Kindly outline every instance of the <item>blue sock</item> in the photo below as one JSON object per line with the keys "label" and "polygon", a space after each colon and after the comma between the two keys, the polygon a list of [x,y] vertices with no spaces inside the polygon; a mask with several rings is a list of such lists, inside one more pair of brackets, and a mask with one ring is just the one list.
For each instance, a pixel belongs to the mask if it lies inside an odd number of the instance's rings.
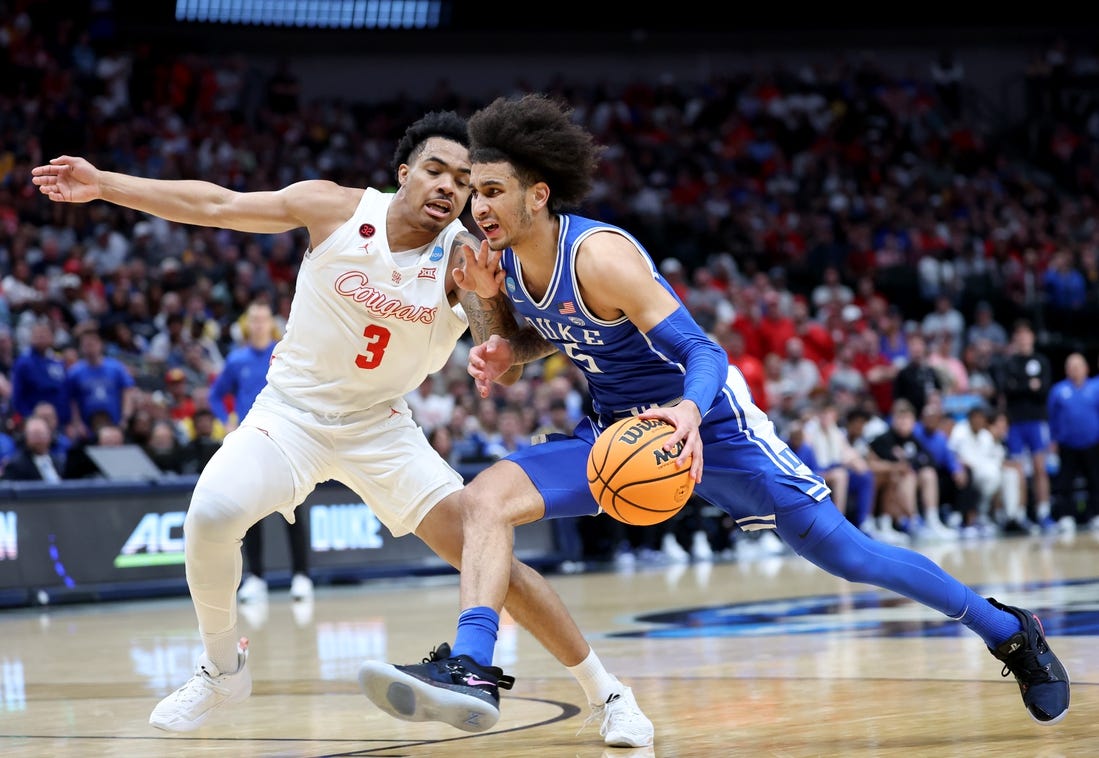
{"label": "blue sock", "polygon": [[967,591],[966,608],[959,620],[964,625],[982,637],[988,647],[995,648],[1016,633],[1022,630],[1022,625],[1016,616],[993,606],[984,598],[976,594],[971,589]]}
{"label": "blue sock", "polygon": [[491,666],[499,625],[499,615],[492,608],[481,606],[467,609],[460,613],[456,636],[452,651],[452,656],[467,655],[480,665]]}

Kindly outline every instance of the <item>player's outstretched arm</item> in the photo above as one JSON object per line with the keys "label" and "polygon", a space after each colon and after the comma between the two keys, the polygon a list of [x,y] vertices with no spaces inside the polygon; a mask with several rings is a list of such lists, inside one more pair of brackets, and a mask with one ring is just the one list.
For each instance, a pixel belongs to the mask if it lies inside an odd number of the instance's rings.
{"label": "player's outstretched arm", "polygon": [[32,170],[32,181],[43,195],[55,202],[82,203],[101,200],[147,213],[174,222],[231,229],[254,233],[277,233],[314,224],[302,209],[326,207],[324,203],[336,200],[345,190],[330,182],[318,180],[298,183],[277,191],[239,193],[206,181],[153,179],[100,170],[82,157],[61,156]]}

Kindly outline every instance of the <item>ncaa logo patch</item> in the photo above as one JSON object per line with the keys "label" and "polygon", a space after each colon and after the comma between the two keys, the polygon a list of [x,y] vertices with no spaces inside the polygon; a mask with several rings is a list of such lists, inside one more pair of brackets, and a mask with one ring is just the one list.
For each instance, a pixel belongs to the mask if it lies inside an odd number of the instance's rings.
{"label": "ncaa logo patch", "polygon": [[442,247],[437,245],[433,250],[429,258],[430,262],[436,262],[442,259],[444,255],[444,251]]}
{"label": "ncaa logo patch", "polygon": [[522,297],[521,297],[516,294],[517,284],[513,277],[507,276],[505,280],[505,284],[508,294],[515,303],[520,303],[525,302]]}

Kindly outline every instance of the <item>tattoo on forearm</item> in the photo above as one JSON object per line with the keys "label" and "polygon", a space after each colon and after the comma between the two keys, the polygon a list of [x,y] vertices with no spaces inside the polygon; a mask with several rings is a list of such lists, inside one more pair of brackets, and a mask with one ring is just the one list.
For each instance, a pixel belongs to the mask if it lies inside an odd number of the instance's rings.
{"label": "tattoo on forearm", "polygon": [[471,334],[474,340],[478,344],[487,340],[490,335],[496,334],[509,339],[518,331],[518,326],[504,296],[501,294],[489,300],[482,299],[474,293],[465,293],[463,297],[463,304],[467,317]]}
{"label": "tattoo on forearm", "polygon": [[514,335],[509,338],[516,364],[524,364],[532,362],[552,354],[558,349],[531,327],[517,329]]}
{"label": "tattoo on forearm", "polygon": [[535,330],[529,327],[521,327],[517,322],[508,300],[503,294],[488,300],[482,299],[474,293],[465,292],[462,301],[474,342],[479,344],[487,340],[494,333],[509,340],[515,356],[515,364],[519,365],[535,361],[556,352],[556,347],[547,341]]}

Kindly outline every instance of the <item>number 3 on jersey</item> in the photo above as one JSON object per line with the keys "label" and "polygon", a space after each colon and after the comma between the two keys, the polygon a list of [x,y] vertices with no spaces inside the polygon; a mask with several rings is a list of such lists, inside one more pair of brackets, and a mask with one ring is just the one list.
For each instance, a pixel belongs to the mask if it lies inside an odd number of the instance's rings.
{"label": "number 3 on jersey", "polygon": [[366,339],[366,349],[364,353],[357,355],[355,361],[357,366],[362,369],[370,369],[375,368],[380,364],[391,335],[389,330],[379,325],[371,324],[364,329],[363,335]]}

